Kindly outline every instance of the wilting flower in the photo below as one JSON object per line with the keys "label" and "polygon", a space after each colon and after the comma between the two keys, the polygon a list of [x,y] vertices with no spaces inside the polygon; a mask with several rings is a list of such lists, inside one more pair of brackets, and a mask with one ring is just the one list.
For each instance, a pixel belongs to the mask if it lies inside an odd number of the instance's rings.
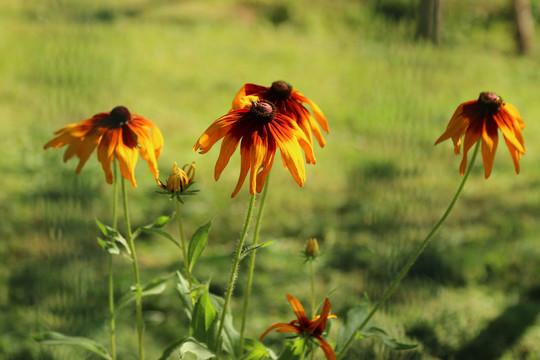
{"label": "wilting flower", "polygon": [[516,173],[520,171],[519,159],[525,154],[525,147],[521,131],[525,125],[517,109],[513,105],[503,102],[502,98],[496,94],[489,92],[482,92],[477,100],[470,101],[459,105],[442,136],[436,141],[435,145],[452,137],[455,153],[459,155],[463,134],[464,136],[463,145],[464,149],[463,158],[460,167],[460,174],[465,174],[467,162],[467,153],[473,144],[482,138],[482,153],[486,180],[490,175],[498,142],[498,129],[500,129],[513,160]]}
{"label": "wilting flower", "polygon": [[[239,102],[245,95],[253,95],[273,103],[276,107],[278,112],[283,114],[295,120],[312,144],[312,133],[322,148],[326,144],[319,126],[327,133],[329,133],[329,129],[326,117],[317,105],[285,81],[274,81],[270,87],[266,87],[249,83],[244,85],[240,90],[233,101],[233,110],[240,108]],[[317,122],[313,118],[310,113],[303,105],[304,102],[311,107],[314,116]]]}
{"label": "wilting flower", "polygon": [[201,136],[193,147],[194,152],[200,149],[201,154],[207,153],[217,141],[223,138],[219,157],[216,163],[214,176],[217,181],[241,140],[240,150],[241,160],[240,176],[236,187],[232,194],[233,198],[238,192],[250,170],[250,193],[261,192],[274,160],[274,155],[279,147],[283,164],[290,172],[297,183],[301,186],[305,183],[305,168],[302,148],[305,153],[307,163],[315,164],[316,160],[310,143],[302,131],[292,119],[282,114],[276,112],[274,105],[267,101],[256,101],[257,97],[251,97],[251,104],[246,104],[244,100],[242,107],[232,111],[216,120]]}
{"label": "wilting flower", "polygon": [[158,186],[165,190],[164,194],[171,194],[174,198],[175,196],[182,202],[180,195],[192,195],[199,190],[193,190],[187,191],[190,186],[194,183],[195,169],[195,163],[189,164],[184,165],[182,169],[177,168],[177,164],[175,161],[174,163],[172,172],[168,178],[166,184],[158,180]]}
{"label": "wilting flower", "polygon": [[76,174],[80,173],[84,165],[97,146],[98,161],[99,160],[105,173],[107,182],[112,185],[113,179],[111,166],[114,156],[118,161],[122,176],[136,186],[134,171],[139,155],[146,161],[155,179],[159,176],[157,161],[161,153],[163,145],[163,138],[159,128],[150,121],[139,115],[131,114],[126,107],[119,106],[108,112],[98,113],[91,118],[78,123],[68,125],[55,132],[57,136],[44,145],[44,150],[50,147],[57,148],[68,145],[64,155],[64,163],[75,155],[80,159],[76,170]]}
{"label": "wilting flower", "polygon": [[325,329],[328,318],[336,318],[336,315],[329,315],[331,306],[331,305],[327,297],[325,300],[321,314],[309,321],[301,303],[293,296],[287,293],[287,297],[297,317],[298,318],[288,323],[276,323],[271,326],[260,336],[259,340],[261,340],[270,332],[276,328],[276,332],[293,332],[302,335],[308,339],[313,338],[317,340],[327,359],[330,360],[336,359],[333,349],[325,339],[321,337]]}

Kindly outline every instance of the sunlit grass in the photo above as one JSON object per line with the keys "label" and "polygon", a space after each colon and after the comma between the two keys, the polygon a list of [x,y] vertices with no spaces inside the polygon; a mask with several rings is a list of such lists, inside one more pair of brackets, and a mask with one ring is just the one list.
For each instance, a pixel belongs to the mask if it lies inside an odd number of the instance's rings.
{"label": "sunlit grass", "polygon": [[[283,78],[319,104],[329,119],[330,131],[325,149],[316,148],[317,166],[308,166],[306,183],[301,190],[276,160],[261,236],[276,243],[260,252],[248,331],[255,337],[288,310],[286,291],[300,298],[308,293],[308,273],[299,256],[307,237],[318,236],[324,254],[317,264],[319,298],[336,289],[334,308],[340,313],[367,296],[376,301],[406,258],[443,211],[459,183],[459,156],[454,155],[449,142],[432,147],[459,103],[476,98],[481,90],[495,91],[519,109],[528,125],[524,133],[528,153],[521,161],[522,174],[516,176],[504,142],[500,144],[492,176],[486,182],[478,166],[454,212],[416,267],[376,319],[398,339],[417,342],[410,329],[428,328],[446,351],[455,351],[475,337],[480,329],[537,284],[539,248],[537,244],[538,188],[538,144],[540,109],[536,98],[539,80],[538,52],[527,58],[514,56],[510,25],[498,18],[485,26],[478,25],[478,18],[488,24],[489,16],[476,9],[462,18],[464,2],[449,3],[447,29],[441,46],[413,42],[415,24],[411,18],[395,23],[372,11],[372,5],[342,1],[309,3],[161,1],[150,7],[147,1],[48,1],[35,6],[10,0],[1,6],[0,52],[7,55],[0,58],[1,173],[4,191],[0,196],[1,231],[0,307],[13,310],[1,328],[7,334],[0,343],[0,354],[14,359],[43,358],[70,358],[71,350],[43,348],[24,339],[28,333],[40,330],[59,330],[106,340],[105,260],[95,241],[94,217],[106,222],[112,216],[108,199],[112,191],[93,155],[79,176],[74,175],[76,160],[62,164],[62,151],[41,149],[54,130],[122,104],[156,123],[165,135],[166,144],[159,164],[164,175],[174,163],[197,162],[199,196],[188,200],[185,213],[186,233],[213,217],[210,247],[197,276],[212,277],[213,290],[223,291],[232,250],[248,200],[247,190],[231,201],[230,196],[238,175],[239,161],[234,157],[217,184],[212,177],[218,148],[203,157],[192,152],[193,143],[211,122],[228,111],[235,92],[247,81],[266,85]],[[181,308],[172,290],[165,299],[156,298],[147,303],[156,321],[149,326],[152,359],[168,343],[184,333]],[[131,191],[134,224],[144,224],[159,214],[172,212],[172,202],[156,198],[154,183],[142,160],[137,167],[138,191]],[[148,271],[143,281],[179,267],[181,256],[170,243],[149,237],[141,239],[141,263]],[[505,356],[509,359],[528,349],[531,359],[540,352],[538,326],[533,326]],[[413,354],[392,354],[372,341],[358,344],[354,352],[394,358],[413,358]],[[131,284],[128,263],[117,260],[119,297]],[[133,347],[134,328],[121,328],[120,341]],[[436,355],[424,345],[417,356],[428,359]]]}

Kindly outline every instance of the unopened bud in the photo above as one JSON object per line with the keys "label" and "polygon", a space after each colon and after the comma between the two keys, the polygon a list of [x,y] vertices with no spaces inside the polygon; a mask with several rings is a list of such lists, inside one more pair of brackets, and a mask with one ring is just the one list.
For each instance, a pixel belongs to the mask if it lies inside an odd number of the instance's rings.
{"label": "unopened bud", "polygon": [[310,259],[314,259],[318,256],[319,252],[319,250],[318,243],[316,238],[310,238],[306,243],[305,252],[305,256]]}

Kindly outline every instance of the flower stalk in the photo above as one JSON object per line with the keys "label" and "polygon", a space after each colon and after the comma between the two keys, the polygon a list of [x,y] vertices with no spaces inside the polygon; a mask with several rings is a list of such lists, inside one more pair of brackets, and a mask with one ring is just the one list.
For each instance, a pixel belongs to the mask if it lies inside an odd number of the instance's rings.
{"label": "flower stalk", "polygon": [[[108,278],[109,292],[109,301],[110,323],[110,340],[111,354],[112,360],[116,360],[116,346],[115,333],[116,329],[115,320],[114,287],[113,266],[113,255],[110,253],[108,253],[109,259],[109,274]],[[115,230],[117,226],[117,214],[118,192],[117,165],[116,160],[114,160],[113,169],[114,176],[113,183],[113,220],[112,225]]]}
{"label": "flower stalk", "polygon": [[142,312],[142,288],[140,281],[139,271],[135,248],[134,241],[132,234],[129,216],[127,195],[125,183],[126,182],[124,178],[122,179],[123,206],[126,230],[126,235],[132,258],[133,269],[135,282],[135,299],[136,307],[137,329],[138,340],[139,360],[144,360],[144,351],[143,336],[144,328]]}
{"label": "flower stalk", "polygon": [[236,281],[238,268],[239,265],[243,247],[251,219],[254,207],[256,195],[251,195],[245,222],[241,235],[236,247],[235,254],[232,267],[229,278],[227,290],[225,297],[221,316],[218,330],[216,338],[216,347],[215,351],[218,359],[221,352],[221,339],[225,321],[226,313],[230,300],[234,286]]}
{"label": "flower stalk", "polygon": [[[471,171],[477,156],[480,144],[480,140],[478,140],[475,147],[470,163],[465,173],[464,173],[462,181],[457,191],[447,209],[439,220],[432,229],[424,240],[418,247],[389,287],[358,328],[357,331],[361,331],[366,325],[380,307],[382,306],[402,280],[421,254],[437,231],[445,221],[455,205],[463,190]],[[338,358],[342,358],[356,337],[351,337],[338,355]]]}
{"label": "flower stalk", "polygon": [[188,256],[187,252],[186,243],[184,235],[183,226],[181,217],[181,213],[180,202],[178,198],[176,198],[175,201],[177,217],[179,231],[180,241],[181,246],[183,255],[187,278],[190,289],[192,285],[192,283],[191,272],[190,272]]}
{"label": "flower stalk", "polygon": [[[250,259],[247,282],[245,291],[243,309],[239,345],[239,354],[241,357],[243,348],[244,340],[245,326],[247,318],[247,313],[251,289],[253,280],[255,263],[256,255],[256,249],[251,254]],[[268,175],[262,194],[261,201],[259,206],[259,210],[254,230],[253,245],[254,246],[258,245],[258,237],[262,220],[263,212],[266,199],[268,191],[269,183],[269,175]]]}

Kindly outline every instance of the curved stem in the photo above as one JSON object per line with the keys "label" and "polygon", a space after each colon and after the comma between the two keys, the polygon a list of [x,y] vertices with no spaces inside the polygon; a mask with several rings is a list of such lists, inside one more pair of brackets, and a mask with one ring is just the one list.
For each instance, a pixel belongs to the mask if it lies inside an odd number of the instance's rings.
{"label": "curved stem", "polygon": [[[108,283],[109,287],[109,301],[110,323],[110,338],[111,354],[112,360],[116,360],[116,350],[115,331],[116,327],[115,322],[115,315],[114,292],[113,263],[113,255],[109,252],[109,265],[108,263],[109,271]],[[113,218],[112,227],[116,230],[117,224],[117,214],[118,192],[117,170],[117,166],[116,159],[114,159],[113,172],[114,172],[113,181],[113,210],[112,208]]]}
{"label": "curved stem", "polygon": [[[361,331],[366,325],[375,313],[383,304],[388,298],[399,284],[404,277],[426,247],[434,235],[447,218],[457,201],[462,192],[470,173],[476,159],[480,143],[480,139],[476,144],[470,163],[464,175],[461,183],[457,191],[445,212],[424,240],[418,247],[389,287],[385,292],[382,297],[357,329],[357,331]],[[355,338],[353,335],[348,341],[338,355],[338,359],[342,357],[350,346]]]}
{"label": "curved stem", "polygon": [[133,269],[135,281],[135,298],[136,306],[137,328],[138,339],[139,359],[144,360],[143,330],[142,303],[142,288],[140,282],[139,269],[136,254],[134,242],[131,230],[128,208],[127,192],[126,191],[125,179],[122,177],[123,206],[126,230],[126,235],[132,258]]}
{"label": "curved stem", "polygon": [[191,288],[192,284],[191,273],[190,273],[188,257],[185,240],[181,215],[180,201],[177,200],[179,199],[175,199],[177,218],[180,238],[183,255],[184,261],[189,287]]}
{"label": "curved stem", "polygon": [[[253,250],[251,254],[250,259],[246,289],[244,297],[243,311],[242,316],[242,320],[241,325],[238,355],[241,356],[243,348],[244,340],[245,327],[247,316],[247,312],[254,273],[255,260],[256,256],[256,250]],[[269,183],[269,176],[268,174],[264,187],[260,204],[257,218],[254,231],[254,236],[252,245],[254,246],[258,245],[258,237],[261,224],[264,207],[268,191]]]}
{"label": "curved stem", "polygon": [[240,238],[237,244],[234,258],[224,302],[219,326],[216,338],[216,357],[218,360],[221,352],[221,338],[225,320],[227,310],[237,276],[238,267],[244,243],[252,216],[255,200],[255,195],[251,195],[250,201],[243,230]]}

